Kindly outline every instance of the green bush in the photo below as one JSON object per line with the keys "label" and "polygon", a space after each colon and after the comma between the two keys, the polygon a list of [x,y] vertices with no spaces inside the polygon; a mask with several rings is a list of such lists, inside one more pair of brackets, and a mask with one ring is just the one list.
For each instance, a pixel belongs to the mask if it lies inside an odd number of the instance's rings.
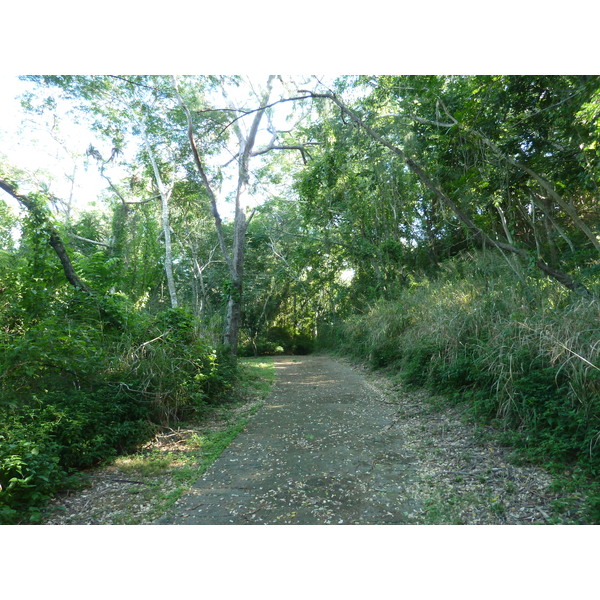
{"label": "green bush", "polygon": [[240,354],[243,356],[249,356],[272,355],[284,353],[301,355],[310,354],[314,349],[315,341],[313,336],[306,332],[300,331],[296,331],[289,327],[276,326],[271,328],[265,333],[252,340],[246,340],[240,347]]}
{"label": "green bush", "polygon": [[65,480],[67,472],[59,465],[58,446],[49,439],[45,440],[39,433],[39,428],[35,431],[23,427],[19,428],[13,421],[9,437],[5,434],[0,434],[0,523],[37,522],[40,518],[40,507]]}
{"label": "green bush", "polygon": [[46,316],[27,326],[2,331],[0,339],[0,521],[6,523],[39,521],[43,503],[64,484],[75,470],[93,466],[131,449],[151,435],[158,425],[189,417],[208,403],[220,402],[227,398],[237,375],[236,363],[228,352],[215,348],[197,332],[193,316],[183,309],[169,309],[154,316],[135,312],[125,297],[114,296],[92,301],[70,293],[56,299]]}
{"label": "green bush", "polygon": [[28,405],[15,408],[4,408],[2,415],[0,455],[0,514],[4,523],[22,519],[33,521],[39,517],[39,506],[66,481],[67,475],[78,469],[89,467],[114,456],[118,453],[132,449],[154,430],[149,420],[151,415],[148,404],[112,389],[107,389],[97,392],[48,393],[35,399]]}

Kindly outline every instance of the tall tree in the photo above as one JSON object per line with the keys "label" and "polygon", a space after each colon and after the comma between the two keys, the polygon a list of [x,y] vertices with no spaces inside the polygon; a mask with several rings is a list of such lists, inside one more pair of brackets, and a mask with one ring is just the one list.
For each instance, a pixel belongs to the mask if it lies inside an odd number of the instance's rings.
{"label": "tall tree", "polygon": [[[112,147],[107,152],[90,145],[86,154],[96,159],[100,172],[112,191],[121,201],[126,210],[147,201],[129,197],[137,190],[133,185],[128,191],[113,181],[109,173],[109,167],[131,168],[133,172],[140,173],[140,169],[127,164],[121,157],[127,145],[141,147],[136,158],[140,163],[146,162],[148,166],[146,170],[154,181],[155,188],[161,201],[161,221],[164,246],[164,269],[171,306],[178,307],[177,294],[173,271],[173,248],[171,236],[169,203],[177,174],[175,166],[174,150],[171,146],[174,136],[169,111],[173,105],[172,95],[168,79],[157,76],[149,77],[89,76],[33,77],[38,82],[57,87],[73,100],[79,103],[79,109],[92,119],[92,125]],[[166,176],[171,179],[170,183],[166,183]]]}
{"label": "tall tree", "polygon": [[145,124],[142,120],[139,124],[143,137],[144,143],[152,169],[161,200],[161,219],[165,248],[165,271],[171,304],[172,308],[178,308],[177,294],[173,272],[173,260],[169,206],[169,202],[175,182],[173,181],[168,185],[165,184],[159,168],[157,162],[154,151],[148,137]]}
{"label": "tall tree", "polygon": [[[417,177],[425,189],[434,195],[442,205],[450,209],[452,213],[474,237],[487,245],[523,258],[527,260],[529,256],[528,249],[516,245],[508,240],[501,240],[496,232],[488,230],[482,223],[478,223],[467,207],[458,199],[453,196],[452,192],[447,192],[432,175],[428,167],[414,157],[410,147],[404,147],[391,136],[377,130],[375,126],[367,122],[367,117],[362,115],[355,109],[350,108],[339,95],[332,92],[314,93],[310,94],[316,98],[324,98],[333,102],[352,123],[379,144],[388,149],[408,167]],[[545,273],[569,289],[585,296],[591,295],[584,285],[564,271],[549,265],[542,257],[538,256],[535,265]],[[409,113],[401,114],[402,118],[420,122],[424,120]],[[544,183],[544,189],[548,191],[551,187],[545,179],[536,176],[538,183]],[[427,123],[438,126],[444,126],[439,121],[430,119]],[[516,166],[523,166],[518,163],[511,161]],[[528,173],[538,175],[529,169]],[[556,196],[552,195],[553,200],[557,200]]]}
{"label": "tall tree", "polygon": [[[236,154],[237,166],[237,180],[235,194],[233,240],[229,248],[223,229],[221,216],[219,212],[217,194],[208,176],[204,161],[195,139],[194,124],[190,109],[180,93],[178,83],[175,77],[173,82],[182,108],[186,114],[188,137],[195,163],[203,185],[210,200],[220,247],[228,267],[231,280],[228,292],[227,309],[224,332],[224,343],[233,354],[237,353],[241,325],[246,236],[248,225],[252,217],[249,200],[250,164],[260,124],[264,116],[271,92],[274,77],[270,76],[262,94],[257,97],[258,107],[252,115],[250,127],[244,133],[237,119],[231,122],[238,139],[238,150]],[[230,103],[229,109],[234,113],[237,109]]]}

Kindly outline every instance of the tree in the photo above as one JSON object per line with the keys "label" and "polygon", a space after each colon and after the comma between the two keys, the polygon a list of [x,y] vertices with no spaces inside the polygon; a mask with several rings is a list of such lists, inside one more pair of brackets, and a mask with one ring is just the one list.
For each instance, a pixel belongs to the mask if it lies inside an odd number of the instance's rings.
{"label": "tree", "polygon": [[[263,157],[272,151],[293,150],[305,163],[309,156],[307,148],[287,133],[277,132],[269,112],[276,103],[294,101],[302,98],[281,98],[269,104],[276,77],[270,76],[262,92],[251,94],[256,107],[236,107],[227,88],[242,85],[252,88],[239,78],[211,77],[188,77],[179,82],[172,78],[159,77],[123,76],[34,77],[37,82],[57,87],[79,105],[81,111],[92,119],[93,128],[101,133],[110,145],[110,150],[102,150],[90,145],[88,155],[96,159],[101,173],[113,194],[121,201],[125,217],[131,208],[152,199],[132,199],[132,193],[139,193],[139,182],[127,189],[126,180],[115,181],[108,171],[117,164],[130,170],[132,180],[150,176],[161,200],[161,218],[165,276],[172,307],[178,306],[175,263],[184,260],[184,247],[178,243],[179,255],[175,259],[172,233],[191,240],[184,227],[175,233],[171,226],[172,204],[181,182],[198,180],[204,192],[196,194],[198,210],[207,197],[210,204],[219,247],[229,273],[229,280],[225,284],[227,299],[223,341],[235,355],[241,326],[246,234],[253,212],[251,197],[259,180],[252,176],[251,161],[264,163]],[[231,237],[223,223],[220,202],[227,199],[221,188],[226,176],[226,166],[235,163],[236,172],[233,196],[234,210]],[[197,288],[203,289],[205,264],[212,264],[196,256],[191,267]],[[211,167],[211,156],[228,150],[233,158],[224,165]],[[139,149],[132,163],[122,159],[137,142]],[[186,123],[188,151],[184,150],[181,123]],[[260,130],[270,132],[270,142],[258,142]],[[223,97],[226,106],[214,108],[219,94]],[[237,141],[234,149],[228,146],[231,132]],[[178,104],[183,112],[174,110]]]}
{"label": "tree", "polygon": [[[239,115],[229,122],[224,129],[232,127],[238,140],[237,152],[232,153],[237,164],[237,173],[234,198],[233,238],[229,246],[223,229],[222,219],[219,212],[217,193],[208,176],[205,161],[196,142],[195,126],[191,108],[184,99],[178,81],[174,78],[173,82],[180,104],[186,115],[188,139],[200,179],[210,200],[215,225],[222,254],[228,267],[230,279],[227,292],[228,298],[223,340],[233,355],[237,353],[240,329],[242,322],[242,308],[245,256],[245,245],[248,226],[254,214],[249,197],[251,159],[272,150],[285,149],[303,150],[302,145],[282,144],[275,144],[277,135],[274,133],[271,143],[259,150],[255,150],[260,125],[267,111],[275,77],[270,76],[262,93],[256,95],[257,109],[242,109],[235,107],[232,101],[228,102],[227,112]],[[242,129],[241,122],[244,117],[250,117],[250,124],[246,131]],[[227,99],[226,87],[222,87],[222,91]]]}
{"label": "tree", "polygon": [[[453,214],[477,240],[501,251],[511,253],[527,260],[529,256],[528,251],[511,243],[500,239],[493,232],[489,232],[476,222],[459,200],[455,199],[437,183],[427,169],[397,143],[380,133],[353,109],[348,106],[338,95],[331,92],[318,93],[310,92],[314,98],[324,98],[333,102],[351,122],[379,144],[387,148],[398,158],[416,175],[423,186],[432,193],[443,205],[451,210]],[[539,256],[534,265],[566,287],[573,291],[585,296],[591,295],[584,285],[565,272],[551,266]],[[407,114],[401,116],[419,122],[423,120]],[[438,121],[429,120],[429,124],[440,125]],[[538,176],[538,182],[547,182]],[[550,186],[546,185],[544,189],[549,190]],[[534,172],[530,170],[529,175]]]}
{"label": "tree", "polygon": [[9,194],[23,206],[27,209],[34,219],[39,223],[40,231],[47,236],[48,242],[53,249],[60,261],[64,273],[67,280],[75,289],[79,290],[91,296],[92,291],[89,287],[79,276],[74,268],[68,252],[58,231],[52,222],[49,214],[42,202],[42,198],[33,194],[26,195],[19,193],[17,187],[2,176],[0,179],[0,188]]}
{"label": "tree", "polygon": [[[92,127],[100,132],[111,143],[110,156],[105,158],[99,149],[90,144],[87,154],[97,160],[100,173],[126,209],[144,203],[149,199],[135,200],[126,197],[136,190],[132,185],[128,195],[120,185],[114,183],[107,171],[109,166],[132,167],[132,171],[139,173],[139,169],[119,159],[127,144],[134,145],[136,136],[140,138],[141,147],[136,158],[139,164],[147,161],[148,170],[158,194],[149,198],[159,197],[161,201],[162,238],[164,242],[164,269],[172,308],[178,307],[177,295],[173,271],[173,252],[169,214],[169,203],[177,174],[175,163],[175,151],[172,147],[172,123],[169,117],[169,111],[172,106],[169,95],[170,87],[166,78],[156,77],[137,77],[125,78],[117,76],[52,76],[32,78],[38,82],[57,87],[79,103],[79,109],[93,119]],[[173,181],[165,184],[166,173]]]}
{"label": "tree", "polygon": [[159,169],[155,155],[147,134],[145,123],[142,121],[137,124],[141,129],[147,154],[151,164],[154,176],[161,200],[161,220],[163,232],[165,248],[165,271],[171,304],[172,309],[178,307],[177,295],[173,273],[173,259],[171,237],[171,231],[169,209],[169,202],[174,186],[174,181],[169,185],[165,185]]}

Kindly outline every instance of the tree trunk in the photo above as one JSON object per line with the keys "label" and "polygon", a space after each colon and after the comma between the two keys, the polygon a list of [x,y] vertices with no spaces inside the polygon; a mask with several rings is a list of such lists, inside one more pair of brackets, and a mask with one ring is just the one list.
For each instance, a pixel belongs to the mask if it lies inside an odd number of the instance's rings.
{"label": "tree trunk", "polygon": [[61,238],[54,226],[50,223],[44,210],[35,199],[19,194],[13,186],[4,180],[0,178],[0,188],[6,191],[38,219],[44,223],[44,227],[49,236],[48,241],[60,260],[65,276],[71,285],[89,295],[92,295],[92,291],[78,276],[72,264],[66,248],[63,243]]}
{"label": "tree trunk", "polygon": [[178,91],[177,82],[173,77],[173,85],[180,104],[186,115],[187,121],[187,132],[195,162],[204,187],[209,197],[220,247],[229,268],[231,281],[223,337],[223,341],[233,355],[237,355],[242,311],[245,237],[249,221],[246,215],[247,205],[247,191],[249,180],[249,164],[261,120],[271,92],[273,76],[269,76],[267,88],[260,101],[260,107],[255,114],[248,134],[244,137],[236,121],[232,123],[240,142],[238,177],[235,205],[234,236],[231,254],[228,250],[217,205],[217,199],[208,178],[194,139],[193,126],[191,114]]}
{"label": "tree trunk", "polygon": [[162,203],[162,223],[165,241],[165,270],[170,298],[172,308],[177,308],[178,304],[173,272],[172,246],[171,241],[169,216],[168,207],[168,198],[161,195]]}
{"label": "tree trunk", "polygon": [[228,347],[233,354],[237,354],[242,311],[242,301],[241,301],[243,290],[242,281],[239,280],[232,283],[229,294],[223,339],[224,345]]}
{"label": "tree trunk", "polygon": [[164,185],[156,161],[155,157],[146,134],[145,128],[142,123],[141,126],[147,151],[150,159],[161,199],[161,220],[164,237],[165,247],[165,270],[171,305],[172,308],[177,308],[178,304],[176,290],[173,273],[173,267],[171,235],[169,212],[169,201],[172,190],[172,186],[168,190]]}

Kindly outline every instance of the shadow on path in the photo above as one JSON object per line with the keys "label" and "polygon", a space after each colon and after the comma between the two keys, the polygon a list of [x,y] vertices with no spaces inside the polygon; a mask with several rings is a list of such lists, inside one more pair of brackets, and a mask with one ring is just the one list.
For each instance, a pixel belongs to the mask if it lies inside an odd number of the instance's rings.
{"label": "shadow on path", "polygon": [[405,449],[397,428],[392,427],[395,411],[382,395],[351,368],[325,356],[276,357],[277,381],[265,404],[242,432],[203,476],[157,523],[168,524],[408,524],[419,505],[409,497],[413,459]]}

